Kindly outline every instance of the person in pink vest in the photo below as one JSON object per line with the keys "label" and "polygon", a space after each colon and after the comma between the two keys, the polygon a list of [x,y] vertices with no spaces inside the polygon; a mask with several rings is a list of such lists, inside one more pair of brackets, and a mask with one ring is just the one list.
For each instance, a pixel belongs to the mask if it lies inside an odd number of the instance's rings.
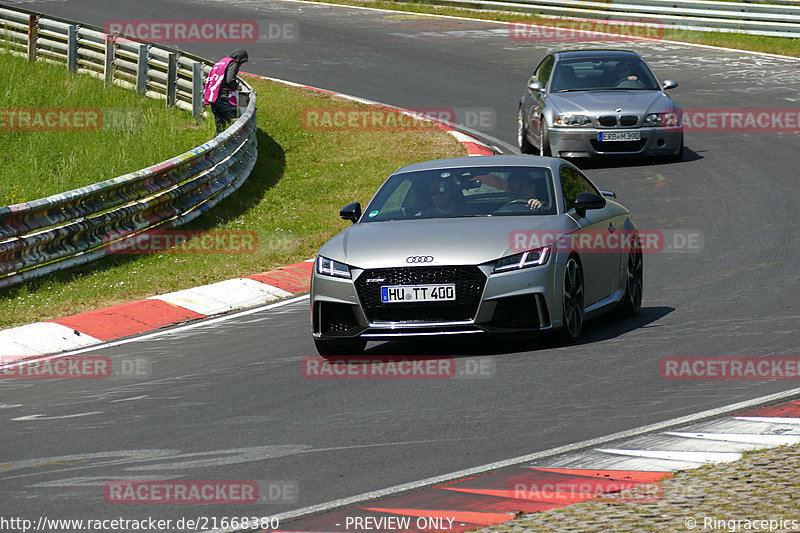
{"label": "person in pink vest", "polygon": [[236,79],[239,73],[240,66],[248,60],[248,52],[243,49],[237,49],[230,55],[220,60],[212,68],[205,83],[203,105],[210,105],[215,118],[217,136],[224,131],[237,118],[237,104],[234,92],[239,89],[239,84]]}

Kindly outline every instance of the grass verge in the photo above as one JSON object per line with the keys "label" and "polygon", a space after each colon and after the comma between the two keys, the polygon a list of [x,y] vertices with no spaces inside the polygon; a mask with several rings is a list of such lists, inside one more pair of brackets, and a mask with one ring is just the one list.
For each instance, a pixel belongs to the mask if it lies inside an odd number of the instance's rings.
{"label": "grass verge", "polygon": [[0,291],[0,328],[50,319],[167,292],[260,272],[278,266],[312,257],[324,242],[350,224],[338,218],[338,209],[353,200],[365,203],[388,175],[402,165],[430,159],[466,155],[466,149],[451,136],[431,127],[405,131],[360,130],[318,131],[307,128],[302,119],[305,110],[325,108],[370,110],[374,108],[346,101],[324,93],[313,92],[259,79],[249,79],[259,98],[258,137],[259,156],[252,174],[239,191],[182,229],[225,231],[254,231],[259,237],[255,253],[233,254],[187,254],[165,253],[142,255],[114,254],[92,264],[36,279],[25,284]]}
{"label": "grass verge", "polygon": [[[133,91],[114,86],[105,88],[103,81],[88,75],[69,73],[65,66],[39,61],[29,64],[25,58],[5,53],[0,44],[0,70],[5,74],[0,90],[0,185],[0,205],[8,205],[30,201],[109,179],[169,159],[213,138],[214,124],[196,123],[189,113],[175,108],[165,110],[165,102],[144,97]],[[45,126],[54,130],[36,131],[29,128]],[[76,131],[65,131],[69,126]]]}
{"label": "grass verge", "polygon": [[[705,32],[685,30],[665,29],[662,40],[708,45],[796,57],[800,57],[800,38],[762,36],[723,32]],[[491,21],[514,22],[549,26],[553,26],[558,19],[546,18],[526,13],[505,12],[436,5],[435,0],[428,2],[408,2],[384,0],[312,0],[321,3],[330,3],[409,12],[416,13],[442,15],[457,17],[466,17]]]}

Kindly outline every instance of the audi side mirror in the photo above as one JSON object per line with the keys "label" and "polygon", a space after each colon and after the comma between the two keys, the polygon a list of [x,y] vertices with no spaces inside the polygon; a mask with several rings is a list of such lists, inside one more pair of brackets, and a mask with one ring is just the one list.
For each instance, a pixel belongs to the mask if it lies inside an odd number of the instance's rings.
{"label": "audi side mirror", "polygon": [[587,209],[601,209],[606,206],[606,201],[604,197],[593,193],[581,192],[577,196],[574,206],[577,214],[581,217],[585,217]]}
{"label": "audi side mirror", "polygon": [[678,87],[678,82],[674,80],[670,80],[668,79],[663,81],[662,88],[664,90],[669,90]]}
{"label": "audi side mirror", "polygon": [[341,209],[339,214],[340,218],[345,220],[349,220],[353,223],[356,223],[360,217],[362,213],[361,206],[359,202],[348,204]]}

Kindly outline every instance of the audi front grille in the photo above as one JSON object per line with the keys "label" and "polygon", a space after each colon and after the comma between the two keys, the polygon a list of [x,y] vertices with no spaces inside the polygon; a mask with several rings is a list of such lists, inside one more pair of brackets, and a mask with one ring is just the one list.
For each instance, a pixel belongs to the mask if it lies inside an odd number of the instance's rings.
{"label": "audi front grille", "polygon": [[[487,279],[484,273],[475,266],[454,266],[444,267],[420,266],[365,270],[354,283],[366,316],[371,323],[380,322],[421,322],[430,323],[463,321],[474,319]],[[441,284],[439,283],[455,283],[456,300],[440,302],[396,303],[383,304],[381,300],[381,285],[392,285]]]}

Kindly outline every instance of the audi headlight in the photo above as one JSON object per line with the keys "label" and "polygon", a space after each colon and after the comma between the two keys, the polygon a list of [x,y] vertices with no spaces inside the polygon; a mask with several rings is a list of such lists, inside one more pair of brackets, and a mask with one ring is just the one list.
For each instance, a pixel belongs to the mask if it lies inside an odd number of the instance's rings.
{"label": "audi headlight", "polygon": [[591,126],[592,122],[590,117],[585,115],[575,115],[564,114],[556,116],[553,122],[554,126],[579,127],[584,127]]}
{"label": "audi headlight", "polygon": [[672,112],[667,113],[651,113],[646,115],[644,125],[649,126],[676,127],[680,125],[680,119],[678,113]]}
{"label": "audi headlight", "polygon": [[551,249],[550,245],[541,248],[501,258],[497,262],[494,269],[494,273],[543,265],[548,261]]}
{"label": "audi headlight", "polygon": [[344,264],[322,256],[318,256],[316,263],[316,271],[318,274],[330,276],[350,279],[351,277],[349,266]]}

